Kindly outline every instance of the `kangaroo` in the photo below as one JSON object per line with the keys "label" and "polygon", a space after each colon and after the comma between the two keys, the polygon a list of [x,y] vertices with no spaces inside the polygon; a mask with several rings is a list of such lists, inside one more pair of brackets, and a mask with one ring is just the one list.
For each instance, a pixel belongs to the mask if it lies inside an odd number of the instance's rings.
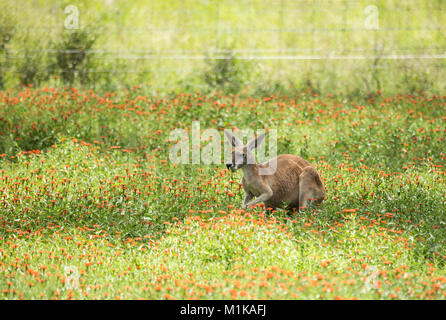
{"label": "kangaroo", "polygon": [[[246,195],[242,207],[246,208],[259,203],[263,202],[268,210],[273,210],[279,208],[285,209],[290,211],[306,207],[311,203],[319,204],[324,200],[325,194],[325,189],[321,179],[315,168],[310,165],[307,161],[298,156],[289,154],[282,154],[271,160],[263,164],[257,164],[253,150],[262,143],[265,137],[264,133],[251,140],[245,146],[238,137],[227,131],[224,131],[226,136],[234,148],[232,155],[232,161],[225,166],[233,172],[240,169],[243,171],[242,185]],[[276,161],[276,170],[268,175],[263,175],[259,174],[259,169],[267,170],[273,166],[273,161]]]}

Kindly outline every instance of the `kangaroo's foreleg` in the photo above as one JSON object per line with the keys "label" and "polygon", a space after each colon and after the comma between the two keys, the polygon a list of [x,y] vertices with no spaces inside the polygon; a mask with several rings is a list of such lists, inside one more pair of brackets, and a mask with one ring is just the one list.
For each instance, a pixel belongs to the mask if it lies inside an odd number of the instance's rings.
{"label": "kangaroo's foreleg", "polygon": [[246,192],[246,193],[244,201],[242,205],[242,207],[247,207],[248,202],[255,196],[251,193],[247,191]]}
{"label": "kangaroo's foreleg", "polygon": [[272,197],[273,193],[270,187],[267,187],[265,191],[255,199],[251,201],[246,204],[246,207],[250,207],[256,204],[267,201],[269,199]]}

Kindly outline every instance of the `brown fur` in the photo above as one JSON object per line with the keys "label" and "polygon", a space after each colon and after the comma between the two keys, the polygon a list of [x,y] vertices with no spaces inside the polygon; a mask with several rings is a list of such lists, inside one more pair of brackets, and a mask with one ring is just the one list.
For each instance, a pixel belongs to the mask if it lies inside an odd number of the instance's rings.
{"label": "brown fur", "polygon": [[[282,208],[290,210],[308,206],[309,202],[313,201],[317,204],[321,203],[325,196],[325,189],[318,173],[307,161],[298,156],[289,154],[283,154],[263,164],[257,164],[254,160],[251,164],[235,165],[234,159],[236,151],[233,151],[233,163],[226,165],[234,171],[241,167],[243,174],[242,182],[246,195],[243,206],[249,207],[260,202],[264,202],[266,207],[271,209]],[[247,157],[253,159],[250,148],[246,146],[242,146],[240,141],[234,136],[227,134],[238,151]],[[270,175],[259,175],[259,168],[271,168],[271,162],[277,159],[277,164],[276,171]],[[251,149],[259,145],[265,136],[258,137],[251,141]]]}
{"label": "brown fur", "polygon": [[325,191],[320,177],[316,170],[307,161],[296,155],[285,154],[277,156],[277,171],[272,175],[264,175],[262,176],[258,174],[259,167],[269,168],[269,162],[262,164],[247,165],[242,168],[244,175],[242,182],[245,192],[256,197],[268,192],[269,187],[273,194],[264,202],[266,207],[274,209],[278,208],[297,209],[308,205],[309,199],[315,199],[315,203],[321,203],[325,195]]}

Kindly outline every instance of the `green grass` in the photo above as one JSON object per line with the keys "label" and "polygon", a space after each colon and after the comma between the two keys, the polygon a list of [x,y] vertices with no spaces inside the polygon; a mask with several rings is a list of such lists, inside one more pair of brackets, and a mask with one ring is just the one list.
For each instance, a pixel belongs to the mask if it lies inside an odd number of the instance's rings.
{"label": "green grass", "polygon": [[[0,87],[7,89],[0,92],[0,299],[428,299],[446,299],[446,281],[446,167],[444,59],[384,59],[390,55],[443,54],[446,45],[444,36],[445,6],[444,1],[276,1],[275,5],[263,0],[243,1],[58,1],[46,0],[17,2],[6,0],[0,6]],[[206,129],[278,129],[277,153],[298,154],[314,164],[323,179],[328,195],[322,205],[289,215],[281,211],[265,214],[261,206],[240,210],[244,195],[240,172],[230,174],[223,164],[175,165],[169,161],[170,132],[179,127],[191,133],[192,121],[200,121],[201,134]],[[78,7],[82,34],[64,30],[65,7],[70,4]],[[380,30],[366,30],[364,9],[370,4],[378,6]],[[88,45],[93,45],[84,60],[63,51]],[[367,59],[325,59],[329,56],[361,56],[373,56]],[[286,56],[310,56],[322,59],[281,59]],[[80,72],[72,78],[66,72],[71,70]]]}
{"label": "green grass", "polygon": [[[222,50],[232,50],[236,57],[245,59],[236,77],[242,86],[247,86],[268,94],[278,87],[285,91],[294,88],[308,88],[325,94],[342,92],[351,95],[366,94],[380,90],[387,94],[410,93],[419,90],[437,94],[445,91],[444,59],[382,59],[390,55],[428,55],[443,54],[446,45],[444,36],[445,4],[442,0],[430,1],[413,0],[407,1],[337,1],[329,0],[307,1],[274,1],[257,0],[237,2],[231,1],[208,1],[204,2],[171,0],[165,1],[61,1],[44,0],[36,1],[21,1],[20,9],[14,1],[7,0],[2,6],[15,27],[15,34],[7,45],[8,51],[2,73],[6,80],[6,87],[18,85],[19,78],[27,69],[31,76],[37,71],[35,82],[61,86],[61,78],[48,73],[57,53],[50,51],[60,43],[64,30],[64,22],[68,15],[63,12],[67,5],[75,5],[79,11],[79,27],[94,35],[96,41],[92,49],[92,63],[79,68],[85,73],[80,79],[85,87],[113,91],[139,84],[151,89],[164,91],[174,89],[181,91],[209,88],[204,75],[216,62],[205,57],[220,57],[225,54]],[[379,30],[368,30],[365,25],[367,18],[365,8],[370,5],[377,5],[379,17]],[[275,60],[276,56],[300,56],[323,57],[323,60]],[[326,60],[326,56],[374,56],[363,60]],[[92,78],[85,84],[86,74]],[[193,59],[182,59],[183,55]]]}
{"label": "green grass", "polygon": [[[151,95],[140,89],[102,94],[80,90],[47,88],[4,91],[0,93],[0,295],[2,299],[137,299],[324,299],[347,298],[370,299],[445,299],[446,280],[445,151],[444,124],[445,97],[422,95],[375,96],[369,99],[348,99],[344,96],[320,95],[308,91],[287,95],[278,93],[266,97],[249,91],[240,95],[172,93],[162,96]],[[230,174],[222,165],[174,165],[168,160],[170,131],[176,128],[190,130],[193,120],[199,120],[202,128],[276,128],[278,132],[278,152],[302,155],[317,167],[327,188],[327,197],[321,207],[302,211],[291,216],[281,211],[266,215],[260,206],[246,211],[239,209],[244,196],[240,183],[241,173]]]}

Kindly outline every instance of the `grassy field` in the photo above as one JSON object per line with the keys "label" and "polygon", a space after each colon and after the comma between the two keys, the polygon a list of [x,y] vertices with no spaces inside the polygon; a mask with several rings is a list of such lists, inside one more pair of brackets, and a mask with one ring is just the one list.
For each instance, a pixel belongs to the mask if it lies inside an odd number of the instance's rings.
{"label": "grassy field", "polygon": [[[377,95],[364,99],[348,99],[341,95],[320,95],[309,91],[263,96],[248,91],[238,95],[183,93],[154,96],[135,86],[132,90],[103,93],[85,90],[45,88],[1,91],[0,98],[0,299],[290,299],[446,299],[445,116],[446,97],[436,95]],[[199,120],[202,128],[274,128],[278,130],[278,152],[302,155],[318,168],[327,189],[327,198],[320,208],[303,210],[290,216],[281,211],[266,215],[261,206],[245,210],[239,209],[244,195],[240,183],[241,173],[230,174],[223,165],[173,165],[167,154],[174,142],[169,140],[170,131],[179,127],[189,131],[193,120]]]}
{"label": "grassy field", "polygon": [[[4,0],[0,5],[0,299],[446,299],[446,117],[445,38],[446,5],[445,1],[323,0],[304,1],[228,0],[104,1]],[[322,206],[288,214],[282,211],[267,213],[261,205],[242,210],[241,172],[231,173],[222,164],[173,164],[168,155],[175,143],[169,134],[178,127],[192,133],[192,122],[199,121],[202,135],[206,129],[218,129],[223,144],[223,129],[277,129],[277,152],[299,155],[311,162],[321,175],[328,193]]]}
{"label": "grassy field", "polygon": [[[206,80],[206,73],[214,68],[218,61],[234,55],[239,61],[235,68],[237,74],[227,79],[236,85],[234,92],[248,86],[261,94],[273,93],[277,90],[307,89],[323,94],[340,92],[351,95],[361,95],[380,90],[386,94],[413,93],[418,90],[441,95],[446,88],[444,55],[446,46],[445,33],[446,9],[444,1],[409,0],[405,1],[361,0],[268,1],[264,0],[237,1],[229,0],[190,1],[186,0],[146,1],[95,0],[89,1],[20,0],[20,7],[15,0],[2,1],[1,11],[6,18],[0,20],[0,24],[15,27],[10,35],[3,27],[0,47],[5,46],[7,53],[0,51],[0,77],[6,88],[22,83],[62,85],[64,74],[82,72],[75,82],[89,88],[113,91],[130,88],[136,84],[154,90],[203,91],[214,84]],[[75,45],[63,41],[74,30],[67,28],[73,15],[71,11],[64,12],[69,5],[76,6],[79,30],[85,30],[88,35]],[[72,62],[62,63],[58,53],[72,50],[85,52],[89,59],[72,68]],[[376,29],[367,25],[371,14],[367,7],[376,6]],[[89,40],[93,41],[92,46],[85,45]]]}

